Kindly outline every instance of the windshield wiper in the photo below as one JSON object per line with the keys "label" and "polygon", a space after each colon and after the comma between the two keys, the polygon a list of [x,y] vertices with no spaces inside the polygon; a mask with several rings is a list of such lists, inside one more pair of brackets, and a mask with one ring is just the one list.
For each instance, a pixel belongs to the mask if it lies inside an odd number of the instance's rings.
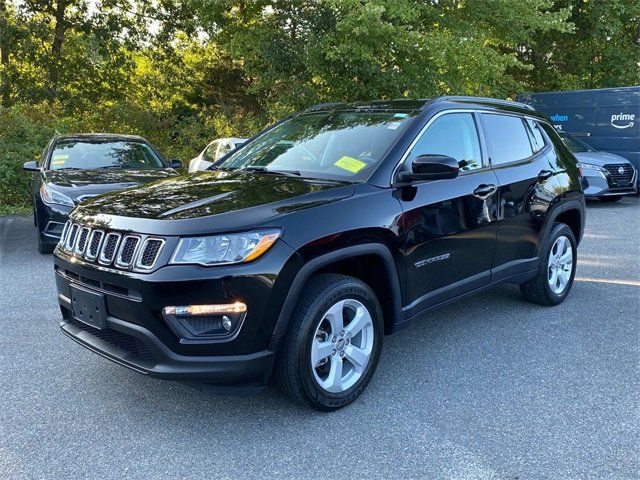
{"label": "windshield wiper", "polygon": [[79,170],[83,170],[82,168],[74,167],[64,167],[55,169],[56,171],[59,170],[75,170],[75,171]]}
{"label": "windshield wiper", "polygon": [[259,173],[279,175],[294,176],[301,176],[301,172],[293,170],[284,171],[274,170],[268,169],[264,167],[254,166],[250,166],[239,169],[238,171],[245,171]]}

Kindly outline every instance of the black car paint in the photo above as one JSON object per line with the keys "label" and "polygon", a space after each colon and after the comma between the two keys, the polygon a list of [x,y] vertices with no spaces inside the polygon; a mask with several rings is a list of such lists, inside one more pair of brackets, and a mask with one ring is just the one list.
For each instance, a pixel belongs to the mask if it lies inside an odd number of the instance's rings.
{"label": "black car paint", "polygon": [[[513,113],[546,121],[542,116],[517,105],[477,99],[442,99],[411,103],[410,108],[422,108],[367,182],[353,184],[255,173],[205,172],[163,181],[89,201],[76,208],[70,217],[75,221],[123,231],[166,236],[167,247],[151,273],[119,271],[84,262],[57,247],[55,255],[56,277],[63,316],[62,329],[73,339],[119,363],[161,378],[210,381],[218,385],[264,385],[271,372],[273,359],[305,280],[318,271],[348,268],[354,263],[382,301],[386,333],[395,332],[424,312],[503,281],[523,282],[533,277],[538,266],[540,250],[554,221],[563,214],[577,219],[576,236],[579,242],[584,226],[584,203],[575,160],[550,127],[545,128],[550,145],[530,158],[491,169],[490,154],[483,142],[484,168],[460,175],[457,179],[407,184],[396,183],[398,165],[416,136],[434,116],[449,110]],[[282,236],[268,253],[251,263],[227,266],[165,265],[179,237],[264,228],[281,228]],[[185,361],[172,364],[164,353],[155,365],[137,361],[96,340],[71,319],[68,301],[70,283],[85,284],[105,293],[110,328],[167,348],[171,354],[203,361],[195,368]],[[229,302],[242,299],[249,308],[241,329],[228,340],[195,343],[175,336],[161,316],[163,306]],[[332,106],[326,108],[401,108],[408,103],[372,103],[360,106]],[[421,265],[422,261],[449,253],[446,260]]]}
{"label": "black car paint", "polygon": [[[124,135],[96,134],[84,134],[80,135],[56,136],[48,144],[44,150],[38,162],[39,170],[32,173],[30,185],[34,216],[34,222],[38,230],[41,242],[53,246],[58,242],[62,227],[74,207],[44,202],[40,194],[40,187],[44,184],[69,197],[76,204],[89,198],[106,193],[134,187],[141,184],[175,176],[178,174],[163,157],[156,151],[154,147],[141,137]],[[121,169],[53,170],[49,169],[52,153],[57,143],[69,139],[87,140],[98,139],[105,141],[119,141],[126,140],[146,143],[158,156],[167,168],[145,170],[137,169]],[[48,225],[59,227],[52,231],[47,230]]]}

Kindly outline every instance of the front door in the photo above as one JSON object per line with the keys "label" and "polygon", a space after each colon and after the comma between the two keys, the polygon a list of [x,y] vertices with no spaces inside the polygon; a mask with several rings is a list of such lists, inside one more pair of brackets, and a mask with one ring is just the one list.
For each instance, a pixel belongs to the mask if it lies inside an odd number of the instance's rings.
{"label": "front door", "polygon": [[399,188],[398,193],[403,212],[401,222],[403,245],[406,267],[405,311],[410,316],[425,308],[488,284],[496,240],[497,198],[497,180],[495,174],[484,161],[477,126],[477,119],[475,113],[462,112],[458,113],[447,113],[436,118],[418,140],[407,157],[407,166],[417,156],[429,154],[447,155],[459,161],[461,174],[455,179],[432,181]]}

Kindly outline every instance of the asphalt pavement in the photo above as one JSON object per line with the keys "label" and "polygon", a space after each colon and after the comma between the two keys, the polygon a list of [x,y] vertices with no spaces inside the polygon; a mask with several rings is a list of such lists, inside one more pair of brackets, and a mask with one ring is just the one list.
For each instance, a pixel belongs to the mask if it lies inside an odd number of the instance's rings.
{"label": "asphalt pavement", "polygon": [[122,368],[78,346],[60,333],[51,255],[38,255],[31,218],[0,217],[0,478],[74,479],[79,478],[243,478],[284,477],[333,479],[410,477],[455,479],[640,478],[640,198],[632,197],[615,204],[588,203],[586,236],[579,250],[578,277],[570,297],[560,306],[547,308],[524,303],[517,287],[507,285],[440,310],[393,337],[386,337],[379,368],[366,392],[354,405],[327,415],[292,404],[274,387],[254,397],[216,397],[177,383],[159,381]]}

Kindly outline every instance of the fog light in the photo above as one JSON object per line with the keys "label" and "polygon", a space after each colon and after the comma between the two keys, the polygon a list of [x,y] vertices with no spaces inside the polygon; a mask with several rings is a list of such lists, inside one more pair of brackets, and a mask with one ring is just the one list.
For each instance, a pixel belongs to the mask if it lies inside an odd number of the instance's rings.
{"label": "fog light", "polygon": [[193,316],[204,315],[212,315],[228,313],[243,313],[247,311],[247,305],[241,302],[236,302],[231,304],[192,305],[186,306],[168,306],[163,309],[163,313],[167,315]]}
{"label": "fog light", "polygon": [[180,339],[180,343],[201,342],[210,341],[218,337],[225,337],[239,330],[247,311],[247,306],[242,301],[228,304],[191,305],[185,306],[168,306],[163,308],[162,316],[172,330]]}

